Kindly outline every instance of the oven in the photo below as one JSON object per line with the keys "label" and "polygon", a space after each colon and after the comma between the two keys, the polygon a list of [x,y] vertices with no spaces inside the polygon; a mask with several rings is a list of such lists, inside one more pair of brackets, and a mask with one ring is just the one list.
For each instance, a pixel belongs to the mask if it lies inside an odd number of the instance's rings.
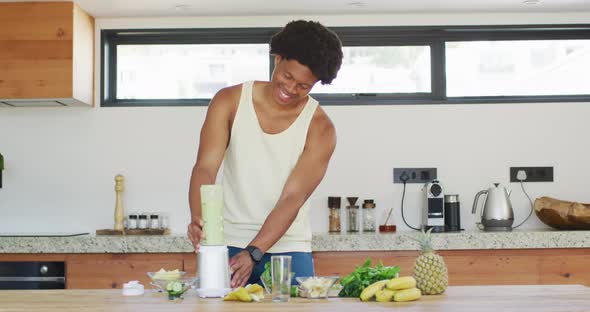
{"label": "oven", "polygon": [[65,289],[65,262],[27,261],[0,261],[0,289]]}

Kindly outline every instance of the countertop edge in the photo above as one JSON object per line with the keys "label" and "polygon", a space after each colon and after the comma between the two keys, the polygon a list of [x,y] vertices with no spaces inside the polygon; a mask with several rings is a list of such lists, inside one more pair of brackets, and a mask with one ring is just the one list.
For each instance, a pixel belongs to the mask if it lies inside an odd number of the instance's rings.
{"label": "countertop edge", "polygon": [[[174,235],[160,236],[86,236],[64,237],[0,237],[0,254],[34,254],[89,253],[190,253],[194,252],[192,245],[185,235]],[[531,231],[497,232],[475,232],[443,233],[433,234],[433,244],[436,250],[480,250],[509,249],[541,249],[564,248],[590,248],[590,231]],[[412,239],[416,236],[416,232],[400,232],[392,234],[366,233],[362,234],[331,234],[319,233],[313,235],[312,244],[312,252],[391,251],[413,251],[418,250],[418,244]]]}

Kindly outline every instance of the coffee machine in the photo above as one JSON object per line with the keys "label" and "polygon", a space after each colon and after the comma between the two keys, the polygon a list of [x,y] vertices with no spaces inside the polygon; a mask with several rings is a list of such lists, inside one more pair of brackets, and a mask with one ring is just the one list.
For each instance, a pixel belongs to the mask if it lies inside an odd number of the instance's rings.
{"label": "coffee machine", "polygon": [[426,231],[432,228],[432,232],[445,232],[444,200],[443,187],[438,180],[433,180],[425,185],[423,189],[424,207],[422,228]]}
{"label": "coffee machine", "polygon": [[202,185],[200,189],[201,199],[201,214],[203,222],[203,231],[206,237],[201,242],[197,257],[199,282],[200,286],[197,290],[198,296],[204,298],[211,297],[216,298],[223,297],[231,291],[230,284],[230,277],[228,253],[228,249],[225,244],[223,232],[223,191],[221,185]]}

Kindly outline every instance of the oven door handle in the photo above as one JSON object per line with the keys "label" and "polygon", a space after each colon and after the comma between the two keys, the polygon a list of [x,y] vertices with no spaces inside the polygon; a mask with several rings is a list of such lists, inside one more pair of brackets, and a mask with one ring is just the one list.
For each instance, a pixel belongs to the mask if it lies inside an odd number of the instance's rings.
{"label": "oven door handle", "polygon": [[58,282],[65,283],[65,277],[4,277],[0,276],[0,282]]}

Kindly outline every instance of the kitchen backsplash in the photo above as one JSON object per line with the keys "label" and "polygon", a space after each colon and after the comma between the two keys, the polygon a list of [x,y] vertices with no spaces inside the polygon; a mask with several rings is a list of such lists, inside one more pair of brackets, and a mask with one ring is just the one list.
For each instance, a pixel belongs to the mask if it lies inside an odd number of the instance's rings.
{"label": "kitchen backsplash", "polygon": [[[537,104],[491,105],[337,106],[324,107],[337,128],[338,144],[324,180],[310,199],[314,212],[311,222],[313,232],[328,232],[327,196],[357,196],[360,203],[365,199],[375,199],[377,220],[381,223],[390,207],[395,207],[392,219],[400,231],[408,230],[401,220],[400,207],[402,185],[392,183],[392,167],[438,167],[438,176],[447,193],[460,194],[462,227],[473,230],[476,217],[470,213],[474,195],[494,182],[504,183],[513,190],[511,197],[517,223],[527,216],[529,205],[518,184],[508,184],[509,166],[555,166],[555,183],[526,183],[527,190],[533,198],[545,195],[575,201],[590,201],[586,188],[590,165],[585,156],[590,152],[590,143],[578,134],[585,133],[586,116],[590,115],[589,103]],[[189,215],[187,194],[190,173],[195,160],[200,128],[206,112],[204,107],[144,108],[68,108],[0,110],[0,148],[6,160],[0,199],[0,231],[90,231],[112,227],[115,201],[112,178],[120,172],[126,176],[124,203],[127,212],[167,212],[173,233],[185,233]],[[420,223],[421,203],[421,185],[407,185],[404,208],[408,223],[416,226]],[[545,228],[543,224],[533,215],[523,228]]]}

